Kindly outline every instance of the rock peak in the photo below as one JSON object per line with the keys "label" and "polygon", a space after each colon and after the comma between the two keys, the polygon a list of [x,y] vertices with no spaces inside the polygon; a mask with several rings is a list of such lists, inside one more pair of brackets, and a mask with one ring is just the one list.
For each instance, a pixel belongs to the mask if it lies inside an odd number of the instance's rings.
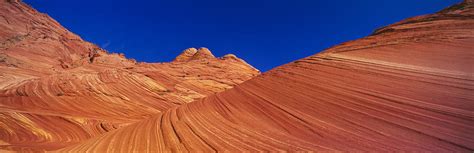
{"label": "rock peak", "polygon": [[222,57],[225,59],[238,59],[238,57],[236,55],[232,54],[227,54]]}
{"label": "rock peak", "polygon": [[192,58],[192,60],[206,59],[210,59],[215,58],[215,57],[209,49],[204,47],[201,47],[197,52]]}
{"label": "rock peak", "polygon": [[227,54],[222,57],[221,58],[221,59],[226,60],[231,60],[238,61],[246,63],[245,61],[239,58],[234,54]]}
{"label": "rock peak", "polygon": [[173,60],[176,62],[185,62],[193,60],[207,59],[211,59],[215,58],[215,57],[209,49],[204,47],[202,47],[198,49],[194,48],[189,48],[185,50]]}
{"label": "rock peak", "polygon": [[191,58],[199,51],[195,48],[189,48],[185,50],[179,55],[174,59],[174,61],[179,62],[185,62],[191,60]]}

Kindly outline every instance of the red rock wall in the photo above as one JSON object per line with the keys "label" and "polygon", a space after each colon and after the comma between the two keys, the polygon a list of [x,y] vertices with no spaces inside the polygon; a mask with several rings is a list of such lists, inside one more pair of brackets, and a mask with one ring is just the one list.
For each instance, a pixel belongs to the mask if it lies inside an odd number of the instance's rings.
{"label": "red rock wall", "polygon": [[323,52],[285,65],[272,70],[224,92],[210,96],[198,101],[170,109],[153,117],[94,138],[77,145],[65,148],[60,151],[83,152],[87,151],[106,152],[160,152],[171,151],[175,152],[220,151],[297,151],[398,152],[402,151],[417,152],[469,152],[474,150],[474,74],[474,26],[473,5],[470,0],[459,5],[451,7],[436,14],[411,18],[376,31],[373,35],[333,47]]}
{"label": "red rock wall", "polygon": [[38,12],[22,2],[1,0],[0,5],[0,150],[29,151],[40,151],[57,149],[84,141],[93,137],[149,117],[173,107],[181,105],[230,88],[259,74],[259,71],[238,58],[215,58],[209,50],[198,54],[205,56],[195,56],[193,60],[167,63],[136,63],[133,59],[128,59],[122,54],[111,54],[95,45],[83,40],[78,36],[70,32],[48,16]]}

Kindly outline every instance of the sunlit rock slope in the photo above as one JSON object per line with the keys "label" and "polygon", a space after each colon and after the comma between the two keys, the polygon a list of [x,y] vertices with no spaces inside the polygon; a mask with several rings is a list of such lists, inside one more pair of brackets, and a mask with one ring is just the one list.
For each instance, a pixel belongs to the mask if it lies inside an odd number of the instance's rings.
{"label": "sunlit rock slope", "polygon": [[128,59],[122,54],[109,53],[93,44],[83,40],[78,36],[70,32],[48,16],[38,12],[21,1],[1,0],[0,5],[0,150],[33,151],[53,150],[83,141],[109,131],[140,120],[174,107],[181,105],[230,88],[259,74],[257,70],[237,57],[227,55],[221,58],[215,58],[207,48],[189,49],[195,51],[188,59],[175,61],[167,63],[138,63],[132,59]]}
{"label": "sunlit rock slope", "polygon": [[[333,47],[320,53],[279,67],[225,91],[194,102],[169,109],[150,118],[91,139],[80,144],[65,148],[59,151],[83,152],[87,151],[106,152],[154,152],[173,151],[177,152],[216,151],[302,151],[397,152],[401,151],[418,152],[473,152],[474,144],[474,10],[472,0],[468,0],[431,15],[414,17],[377,30],[370,36]],[[177,61],[188,60],[190,56],[184,56]]]}

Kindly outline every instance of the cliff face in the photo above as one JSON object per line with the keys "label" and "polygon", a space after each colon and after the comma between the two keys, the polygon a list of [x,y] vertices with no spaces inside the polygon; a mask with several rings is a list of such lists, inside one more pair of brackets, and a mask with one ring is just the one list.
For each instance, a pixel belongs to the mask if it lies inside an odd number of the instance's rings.
{"label": "cliff face", "polygon": [[202,52],[191,60],[162,63],[138,63],[134,60],[128,59],[122,54],[112,54],[84,40],[67,30],[48,16],[38,12],[22,2],[1,0],[0,5],[0,150],[35,151],[58,149],[69,145],[74,144],[142,119],[153,114],[163,112],[170,108],[184,104],[230,88],[259,74],[259,71],[238,58],[215,58],[208,49],[201,48]]}
{"label": "cliff face", "polygon": [[206,152],[227,150],[236,151],[308,151],[368,151],[383,152],[404,151],[427,152],[466,152],[474,150],[474,69],[474,10],[472,1],[467,1],[434,14],[411,18],[378,30],[373,35],[333,47],[323,52],[279,67],[252,79],[231,89],[188,104],[169,109],[150,118],[94,138],[77,145],[60,150],[79,152],[91,151],[130,152],[194,151],[201,150]]}

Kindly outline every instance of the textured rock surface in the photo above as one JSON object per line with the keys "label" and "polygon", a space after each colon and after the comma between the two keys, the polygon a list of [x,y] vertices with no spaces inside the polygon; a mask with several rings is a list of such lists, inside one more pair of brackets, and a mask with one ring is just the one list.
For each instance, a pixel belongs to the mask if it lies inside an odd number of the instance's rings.
{"label": "textured rock surface", "polygon": [[181,54],[176,57],[174,61],[177,62],[185,62],[190,61],[193,56],[197,53],[197,49],[195,48],[191,48],[184,50]]}
{"label": "textured rock surface", "polygon": [[32,151],[53,150],[77,143],[109,131],[140,120],[174,107],[181,105],[230,88],[259,74],[257,70],[240,59],[215,58],[209,50],[204,48],[198,50],[194,49],[197,55],[191,56],[193,60],[186,60],[167,63],[138,63],[133,60],[125,58],[123,54],[111,54],[93,44],[84,41],[79,37],[65,29],[58,23],[46,15],[38,12],[22,2],[1,0],[0,5],[0,150]]}
{"label": "textured rock surface", "polygon": [[362,151],[385,152],[402,151],[429,152],[468,152],[474,149],[474,56],[474,9],[470,0],[446,9],[436,14],[411,18],[378,30],[373,35],[333,47],[323,52],[285,65],[272,70],[224,92],[190,103],[169,109],[150,118],[91,139],[83,143],[62,149],[61,151],[83,152],[87,151],[108,152],[151,152],[174,151],[179,152],[203,150],[207,152],[228,150],[269,151],[302,151],[306,150],[329,151]]}

